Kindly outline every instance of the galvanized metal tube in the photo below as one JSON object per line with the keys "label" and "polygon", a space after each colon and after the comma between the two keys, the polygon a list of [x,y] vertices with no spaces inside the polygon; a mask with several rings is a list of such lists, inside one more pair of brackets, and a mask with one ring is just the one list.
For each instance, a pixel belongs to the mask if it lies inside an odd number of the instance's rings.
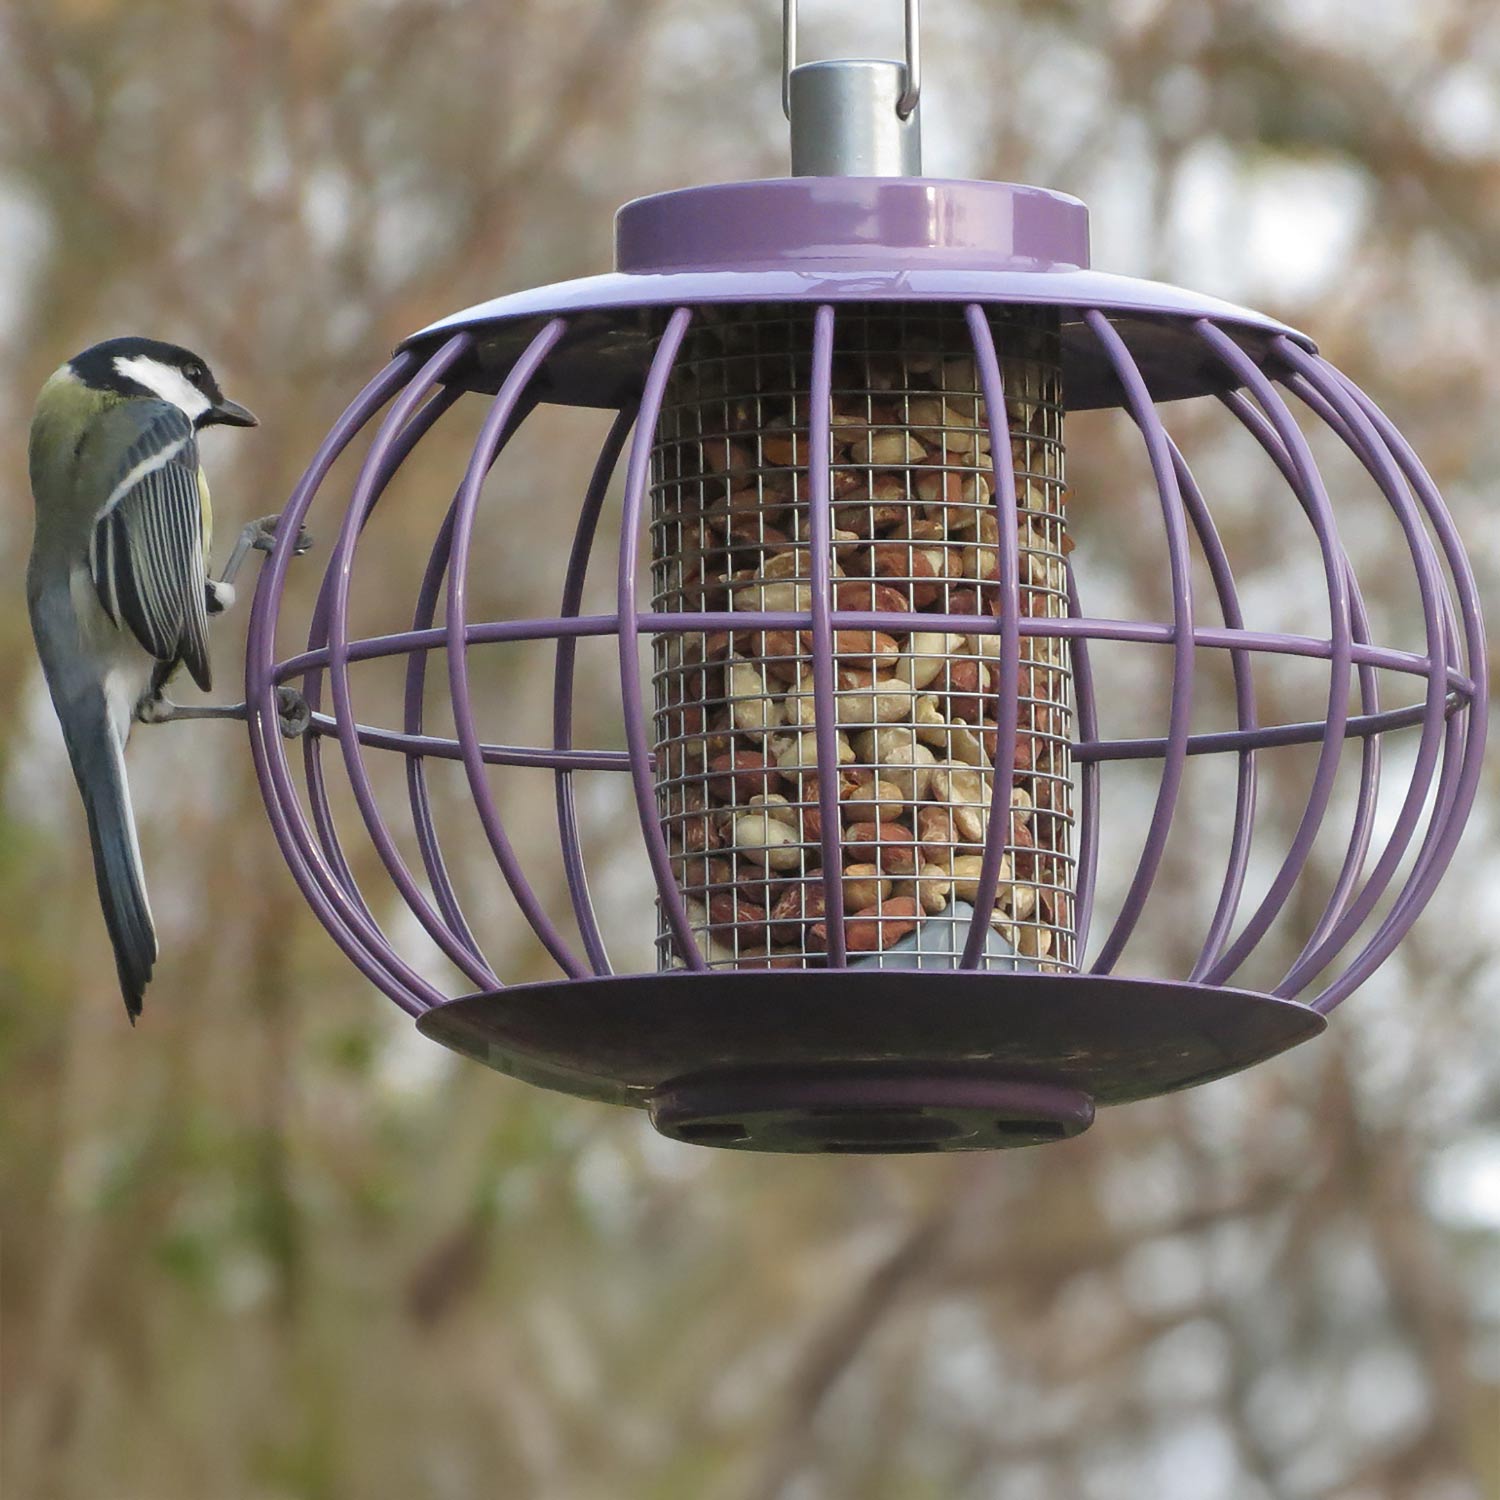
{"label": "galvanized metal tube", "polygon": [[792,176],[916,177],[922,175],[920,112],[913,107],[904,117],[899,110],[908,96],[906,69],[891,61],[846,59],[804,64],[789,74]]}

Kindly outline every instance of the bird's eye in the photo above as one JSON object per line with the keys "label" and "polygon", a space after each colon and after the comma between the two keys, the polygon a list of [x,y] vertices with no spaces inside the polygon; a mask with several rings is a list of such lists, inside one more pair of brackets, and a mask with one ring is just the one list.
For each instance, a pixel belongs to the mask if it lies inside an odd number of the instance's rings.
{"label": "bird's eye", "polygon": [[184,376],[195,385],[201,384],[207,373],[202,364],[193,363],[184,367]]}

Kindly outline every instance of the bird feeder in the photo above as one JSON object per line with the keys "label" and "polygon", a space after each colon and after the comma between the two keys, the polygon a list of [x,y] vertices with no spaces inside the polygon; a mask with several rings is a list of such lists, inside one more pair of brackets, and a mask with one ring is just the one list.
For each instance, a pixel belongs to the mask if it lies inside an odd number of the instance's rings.
{"label": "bird feeder", "polygon": [[[504,296],[415,333],[340,417],[296,490],[253,603],[246,685],[255,763],[275,833],[304,895],[345,954],[430,1037],[519,1079],[647,1110],[658,1130],[684,1141],[784,1151],[932,1151],[1035,1143],[1081,1132],[1097,1105],[1139,1099],[1227,1075],[1303,1041],[1389,954],[1434,892],[1472,804],[1482,751],[1486,669],[1473,576],[1439,494],[1393,423],[1291,327],[1207,296],[1090,269],[1086,208],[1037,187],[922,178],[913,4],[906,61],[796,63],[790,4],[785,82],[794,176],[677,191],[629,203],[617,214],[615,273]],[[544,496],[558,523],[555,615],[487,619],[470,610],[475,535],[503,521],[506,447],[543,403],[616,413],[585,492]],[[1321,579],[1326,629],[1250,627],[1211,498],[1162,420],[1165,404],[1216,405],[1277,483],[1264,533]],[[416,501],[433,540],[421,588],[379,634],[353,634],[349,602],[366,522],[433,431],[458,404],[487,403],[476,443],[446,502]],[[433,815],[428,775],[441,760],[461,764],[478,833],[557,972],[545,982],[508,983],[492,966]],[[574,778],[612,772],[638,823],[637,868],[656,893],[657,931],[625,968],[607,948],[589,885],[589,815]],[[1213,912],[1172,968],[1144,919],[1195,757],[1228,758],[1234,789],[1191,845]],[[1422,624],[1416,647],[1377,641],[1342,533],[1362,524],[1359,508],[1326,481],[1314,442],[1352,459],[1403,539],[1379,565],[1409,574]],[[495,743],[480,734],[476,682],[484,654],[517,642],[554,644],[552,743]],[[1150,519],[1095,488],[1067,488],[1068,424],[1107,409],[1125,413],[1150,477]],[[1163,607],[1133,619],[1091,611],[1089,561],[1152,520]],[[574,743],[578,644],[590,637],[615,643],[623,717],[619,744]],[[1102,718],[1098,654],[1124,644],[1150,653],[1161,722],[1123,735]],[[495,789],[499,777],[551,772],[561,864],[513,840]],[[1312,769],[1282,842],[1257,814],[1257,775],[1267,756],[1293,749]],[[1257,691],[1264,668],[1295,657],[1323,675],[1320,719],[1287,719]],[[302,522],[335,541],[311,618],[288,618],[292,540]],[[361,662],[405,663],[401,722],[367,722],[353,691]],[[373,788],[372,758],[403,758],[413,859]],[[1128,845],[1107,839],[1109,772],[1126,767],[1142,830]],[[1282,978],[1249,988],[1234,981],[1275,928]],[[1205,724],[1197,686],[1222,663],[1233,718]],[[285,689],[306,699],[311,728],[294,748],[277,729]],[[421,932],[458,976],[445,985],[392,933]],[[613,609],[584,613],[585,577],[606,568],[615,580]],[[1343,854],[1321,885],[1313,846],[1335,818]],[[336,782],[359,812],[359,850],[333,813]],[[428,727],[431,690],[446,688],[452,733]],[[329,478],[348,449],[363,453],[352,486]]]}

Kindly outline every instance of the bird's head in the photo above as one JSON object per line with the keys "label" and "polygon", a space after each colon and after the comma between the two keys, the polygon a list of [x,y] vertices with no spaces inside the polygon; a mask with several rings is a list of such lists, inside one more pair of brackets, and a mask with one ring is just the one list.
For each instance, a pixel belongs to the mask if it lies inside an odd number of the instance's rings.
{"label": "bird's head", "polygon": [[74,379],[91,390],[126,398],[150,396],[179,407],[198,429],[215,424],[246,427],[257,425],[257,419],[247,408],[225,398],[205,360],[179,345],[128,335],[98,343],[72,358],[57,375]]}

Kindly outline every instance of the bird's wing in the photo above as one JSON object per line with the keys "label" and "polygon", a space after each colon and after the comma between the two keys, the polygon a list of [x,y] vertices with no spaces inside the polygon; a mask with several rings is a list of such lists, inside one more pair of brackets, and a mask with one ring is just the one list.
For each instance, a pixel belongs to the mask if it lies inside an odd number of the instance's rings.
{"label": "bird's wing", "polygon": [[193,425],[181,411],[168,403],[142,402],[138,434],[113,480],[90,540],[90,568],[102,605],[115,624],[126,626],[153,657],[169,665],[181,660],[202,689],[211,687],[206,600],[206,564],[203,514],[206,504]]}

